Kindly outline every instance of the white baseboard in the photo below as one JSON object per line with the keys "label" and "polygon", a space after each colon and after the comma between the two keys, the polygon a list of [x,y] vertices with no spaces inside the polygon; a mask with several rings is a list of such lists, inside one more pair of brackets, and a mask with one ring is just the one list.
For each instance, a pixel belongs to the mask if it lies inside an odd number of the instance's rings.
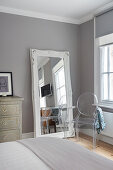
{"label": "white baseboard", "polygon": [[106,136],[104,135],[100,135],[100,139],[99,137],[100,140],[110,144],[113,145],[113,138],[111,137]]}
{"label": "white baseboard", "polygon": [[34,132],[30,132],[28,133],[23,133],[22,135],[22,139],[33,138],[34,138]]}
{"label": "white baseboard", "polygon": [[[97,134],[97,139],[105,142],[109,144],[113,145],[113,138],[111,137],[100,134],[98,136]],[[83,129],[79,131],[89,136],[93,136],[93,131],[90,129]]]}
{"label": "white baseboard", "polygon": [[[100,134],[97,136],[98,140],[99,140],[103,141],[112,145],[113,145],[113,138],[111,137]],[[29,132],[31,133],[23,133],[22,135],[22,139],[33,138],[34,138],[34,132]],[[89,136],[92,136],[93,133],[91,129],[82,129],[81,132]]]}

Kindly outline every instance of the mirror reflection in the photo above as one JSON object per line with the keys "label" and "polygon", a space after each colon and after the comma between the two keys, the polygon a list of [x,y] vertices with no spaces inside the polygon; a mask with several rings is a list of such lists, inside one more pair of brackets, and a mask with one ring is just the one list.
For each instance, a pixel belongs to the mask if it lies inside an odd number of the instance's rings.
{"label": "mirror reflection", "polygon": [[66,103],[67,105],[66,98],[66,94],[65,77],[65,73],[64,60],[60,58],[50,57],[39,57],[38,60],[38,72],[39,82],[40,100],[40,107],[41,125],[41,133],[44,134],[56,133],[59,132],[64,131],[65,126],[66,112]]}

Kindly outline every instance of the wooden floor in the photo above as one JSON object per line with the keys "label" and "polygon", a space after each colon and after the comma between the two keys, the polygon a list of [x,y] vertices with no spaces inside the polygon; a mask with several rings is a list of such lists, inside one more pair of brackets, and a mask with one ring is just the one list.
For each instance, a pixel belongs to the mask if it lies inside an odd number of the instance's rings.
{"label": "wooden floor", "polygon": [[[99,154],[108,158],[109,159],[113,160],[113,145],[108,144],[102,141],[97,141],[97,143],[96,148],[94,152],[98,153]],[[69,138],[69,140],[71,140],[89,149],[89,150],[93,150],[92,145],[92,137],[86,136],[88,135],[80,134],[79,142],[78,140],[77,142],[76,138]]]}

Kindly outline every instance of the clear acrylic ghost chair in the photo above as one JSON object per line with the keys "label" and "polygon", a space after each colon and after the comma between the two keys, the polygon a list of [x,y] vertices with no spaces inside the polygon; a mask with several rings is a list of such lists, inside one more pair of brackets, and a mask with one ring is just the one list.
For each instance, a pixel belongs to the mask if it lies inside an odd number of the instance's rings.
{"label": "clear acrylic ghost chair", "polygon": [[96,112],[98,101],[96,95],[92,93],[88,92],[86,92],[79,96],[79,97],[77,101],[77,105],[78,113],[75,119],[74,118],[75,128],[77,140],[79,139],[79,128],[84,125],[88,126],[86,127],[88,128],[92,128],[93,130],[93,149],[95,149],[96,145],[96,124],[97,112]]}
{"label": "clear acrylic ghost chair", "polygon": [[58,118],[59,123],[62,124],[61,129],[62,132],[63,130],[64,134],[64,138],[66,138],[67,123],[67,108],[66,99],[66,95],[65,95],[61,96],[61,97],[58,103],[59,107],[59,111]]}

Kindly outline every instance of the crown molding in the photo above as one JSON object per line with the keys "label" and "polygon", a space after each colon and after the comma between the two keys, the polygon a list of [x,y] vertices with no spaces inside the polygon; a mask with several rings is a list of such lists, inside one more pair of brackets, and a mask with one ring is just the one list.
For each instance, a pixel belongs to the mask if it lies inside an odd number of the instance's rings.
{"label": "crown molding", "polygon": [[25,10],[18,9],[2,6],[0,6],[0,12],[12,14],[24,16],[30,17],[43,19],[48,20],[61,22],[75,24],[79,24],[79,20],[71,18],[65,17],[56,16],[54,15],[50,15],[42,13],[36,12]]}
{"label": "crown molding", "polygon": [[102,12],[106,11],[111,8],[113,7],[113,2],[109,2],[111,3],[108,3],[97,9],[88,15],[82,18],[78,19],[70,18],[66,17],[62,17],[53,15],[50,15],[42,13],[36,12],[25,10],[17,9],[4,6],[0,6],[0,12],[12,14],[24,16],[35,18],[38,18],[48,20],[61,22],[75,24],[79,25],[93,19],[94,17],[95,16],[102,13]]}
{"label": "crown molding", "polygon": [[92,14],[89,15],[84,17],[79,20],[79,24],[82,24],[93,19],[94,17],[94,15]]}

